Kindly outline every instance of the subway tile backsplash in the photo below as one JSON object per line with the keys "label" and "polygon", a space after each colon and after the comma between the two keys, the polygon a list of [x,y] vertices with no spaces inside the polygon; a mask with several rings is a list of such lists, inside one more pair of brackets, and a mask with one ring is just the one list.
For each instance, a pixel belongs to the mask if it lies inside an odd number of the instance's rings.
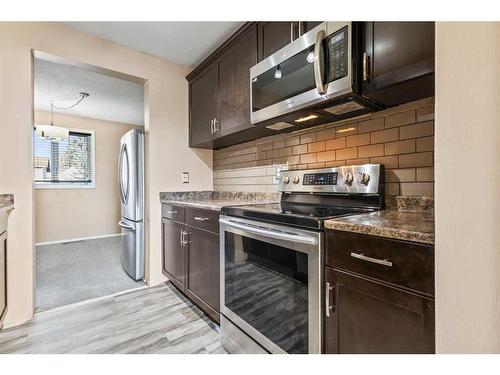
{"label": "subway tile backsplash", "polygon": [[222,191],[260,191],[269,192],[276,191],[277,183],[276,175],[282,169],[309,169],[367,163],[380,163],[385,165],[385,188],[386,196],[420,196],[433,197],[434,190],[434,98],[428,98],[360,117],[285,134],[280,134],[214,151],[214,189]]}

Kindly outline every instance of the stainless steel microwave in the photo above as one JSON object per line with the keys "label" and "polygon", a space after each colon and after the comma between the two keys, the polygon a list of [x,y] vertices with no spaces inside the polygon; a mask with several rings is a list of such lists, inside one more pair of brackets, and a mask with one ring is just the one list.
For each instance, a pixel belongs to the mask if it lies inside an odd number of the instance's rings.
{"label": "stainless steel microwave", "polygon": [[336,99],[343,99],[330,108],[325,108],[322,112],[326,114],[339,115],[344,115],[349,112],[370,111],[370,104],[357,99],[354,81],[356,77],[353,61],[353,26],[351,22],[324,22],[251,68],[250,72],[251,102],[251,120],[253,124],[272,119],[306,108],[331,103]]}

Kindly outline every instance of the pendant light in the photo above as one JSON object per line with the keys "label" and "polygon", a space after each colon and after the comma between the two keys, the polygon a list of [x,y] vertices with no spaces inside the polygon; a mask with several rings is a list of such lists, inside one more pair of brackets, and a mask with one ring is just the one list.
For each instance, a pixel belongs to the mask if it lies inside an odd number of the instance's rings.
{"label": "pendant light", "polygon": [[81,92],[77,94],[79,97],[75,103],[67,107],[58,107],[54,105],[54,101],[51,101],[51,121],[50,125],[35,125],[35,130],[36,136],[46,140],[58,142],[63,141],[67,141],[69,138],[69,130],[66,128],[55,126],[53,118],[54,112],[54,108],[61,110],[66,110],[74,107],[80,103],[90,95],[84,92]]}

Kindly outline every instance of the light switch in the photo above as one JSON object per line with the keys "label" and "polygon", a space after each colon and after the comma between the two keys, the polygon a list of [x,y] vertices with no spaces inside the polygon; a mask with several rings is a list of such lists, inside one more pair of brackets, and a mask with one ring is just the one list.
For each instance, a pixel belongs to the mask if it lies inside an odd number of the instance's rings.
{"label": "light switch", "polygon": [[182,172],[182,183],[189,183],[189,172]]}

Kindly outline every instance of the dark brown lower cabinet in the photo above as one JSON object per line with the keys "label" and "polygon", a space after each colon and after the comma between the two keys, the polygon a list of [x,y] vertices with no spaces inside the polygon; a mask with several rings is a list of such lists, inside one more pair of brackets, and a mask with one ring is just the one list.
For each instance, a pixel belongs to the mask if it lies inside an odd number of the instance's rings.
{"label": "dark brown lower cabinet", "polygon": [[220,279],[219,268],[220,270],[219,258],[219,235],[200,229],[192,227],[186,227],[189,235],[188,265],[186,287],[186,292],[189,297],[204,307],[204,310],[215,320],[219,320],[220,302],[220,295],[219,291]]}
{"label": "dark brown lower cabinet", "polygon": [[220,279],[219,272],[220,264],[218,226],[219,214],[213,211],[195,208],[163,204],[162,211],[162,254],[163,272],[176,287],[213,320],[219,323],[220,304],[219,300],[220,294]]}
{"label": "dark brown lower cabinet", "polygon": [[387,284],[367,279],[361,276],[327,267],[325,267],[325,290],[324,321],[324,352],[341,354],[356,353],[376,354],[395,353],[434,353],[434,300]]}
{"label": "dark brown lower cabinet", "polygon": [[163,218],[162,221],[162,236],[163,258],[163,269],[166,271],[171,282],[180,289],[184,289],[185,285],[185,281],[186,267],[185,263],[186,259],[186,249],[181,242],[181,237],[185,226],[184,224]]}

